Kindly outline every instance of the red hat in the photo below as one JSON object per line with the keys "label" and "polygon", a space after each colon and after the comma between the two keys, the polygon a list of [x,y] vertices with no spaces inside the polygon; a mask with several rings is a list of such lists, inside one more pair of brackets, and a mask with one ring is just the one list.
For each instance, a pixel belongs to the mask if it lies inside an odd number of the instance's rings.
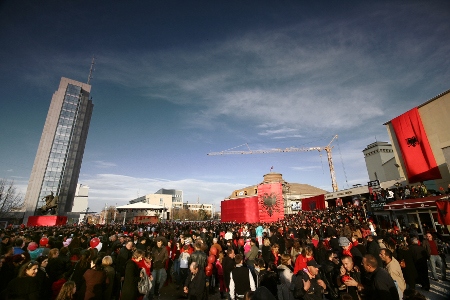
{"label": "red hat", "polygon": [[48,242],[49,241],[47,237],[42,237],[40,240],[39,244],[41,245],[39,246],[47,246]]}
{"label": "red hat", "polygon": [[28,245],[27,249],[29,250],[27,251],[35,251],[38,247],[37,243],[33,242],[30,242]]}

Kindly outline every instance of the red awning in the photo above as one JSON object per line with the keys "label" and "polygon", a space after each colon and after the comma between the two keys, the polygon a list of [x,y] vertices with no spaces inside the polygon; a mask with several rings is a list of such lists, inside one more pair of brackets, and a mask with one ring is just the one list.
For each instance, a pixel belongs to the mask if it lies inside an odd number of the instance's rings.
{"label": "red awning", "polygon": [[410,199],[402,200],[397,200],[388,204],[384,205],[384,210],[392,210],[411,209],[437,207],[436,202],[436,200],[439,200],[446,197],[442,195],[438,195],[440,196],[431,196],[423,198]]}

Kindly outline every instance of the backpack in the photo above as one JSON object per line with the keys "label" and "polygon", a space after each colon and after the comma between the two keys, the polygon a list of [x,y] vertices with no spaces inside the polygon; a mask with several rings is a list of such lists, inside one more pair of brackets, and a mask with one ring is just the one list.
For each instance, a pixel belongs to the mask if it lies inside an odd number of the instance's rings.
{"label": "backpack", "polygon": [[302,299],[305,293],[303,289],[303,280],[307,281],[310,280],[308,275],[304,272],[300,270],[297,274],[292,276],[291,283],[289,287],[289,289],[294,297],[294,299]]}
{"label": "backpack", "polygon": [[140,276],[141,276],[140,280],[138,283],[138,290],[140,294],[142,294],[147,295],[150,290],[152,286],[152,284],[144,268],[142,268],[140,272]]}

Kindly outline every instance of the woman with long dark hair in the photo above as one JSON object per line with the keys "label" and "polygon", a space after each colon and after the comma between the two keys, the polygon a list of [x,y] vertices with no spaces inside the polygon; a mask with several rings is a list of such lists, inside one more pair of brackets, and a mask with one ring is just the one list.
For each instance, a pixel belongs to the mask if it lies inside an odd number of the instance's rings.
{"label": "woman with long dark hair", "polygon": [[36,261],[31,261],[20,268],[18,276],[9,282],[5,293],[6,299],[36,300],[40,300],[40,288],[36,275],[38,271],[39,265]]}
{"label": "woman with long dark hair", "polygon": [[41,298],[43,299],[47,299],[50,297],[51,293],[51,283],[48,275],[46,271],[46,269],[48,262],[48,257],[46,256],[41,256],[37,258],[37,261],[39,265],[38,271],[36,275],[36,278],[40,287],[41,291]]}
{"label": "woman with long dark hair", "polygon": [[84,293],[81,292],[85,287],[84,277],[83,276],[86,271],[91,268],[91,261],[96,259],[97,253],[97,249],[91,248],[93,249],[86,250],[81,253],[81,257],[74,267],[73,272],[71,279],[73,281],[76,283],[77,289],[76,293],[74,297],[79,300],[84,299]]}

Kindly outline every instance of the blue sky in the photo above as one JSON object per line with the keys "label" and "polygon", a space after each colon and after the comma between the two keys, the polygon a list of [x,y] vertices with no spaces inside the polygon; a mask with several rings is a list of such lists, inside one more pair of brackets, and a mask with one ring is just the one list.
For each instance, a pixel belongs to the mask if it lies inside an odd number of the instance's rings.
{"label": "blue sky", "polygon": [[1,1],[0,6],[0,99],[2,115],[0,119],[0,178],[12,179],[24,195],[51,98],[62,76],[86,82],[92,56],[96,57],[95,73],[91,83],[94,109],[79,182],[90,186],[90,208],[99,210],[105,205],[124,204],[129,200],[163,188],[183,189],[185,201],[218,204],[235,189],[259,183],[272,166],[286,181],[310,184],[331,191],[331,183],[326,157],[316,152],[231,156],[206,156],[208,152],[225,150],[247,143],[251,149],[324,146],[337,134],[333,155],[338,184],[341,189],[369,181],[362,150],[375,140],[388,141],[387,131],[382,124],[450,88],[450,17],[450,2],[443,1]]}

